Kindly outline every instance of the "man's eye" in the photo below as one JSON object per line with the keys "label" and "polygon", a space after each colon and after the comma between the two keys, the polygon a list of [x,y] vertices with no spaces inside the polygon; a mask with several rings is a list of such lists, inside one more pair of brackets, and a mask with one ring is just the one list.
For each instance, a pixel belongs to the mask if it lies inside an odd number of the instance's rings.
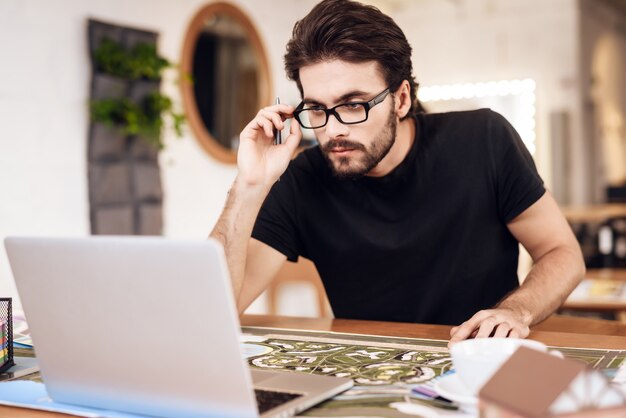
{"label": "man's eye", "polygon": [[317,107],[319,108],[309,108],[308,111],[314,114],[323,114],[325,109]]}
{"label": "man's eye", "polygon": [[346,103],[344,106],[349,109],[352,110],[358,109],[361,105],[360,103]]}

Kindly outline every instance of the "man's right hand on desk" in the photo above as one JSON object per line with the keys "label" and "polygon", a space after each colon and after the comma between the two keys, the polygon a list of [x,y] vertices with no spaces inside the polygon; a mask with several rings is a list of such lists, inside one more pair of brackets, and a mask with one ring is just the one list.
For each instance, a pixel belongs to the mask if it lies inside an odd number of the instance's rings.
{"label": "man's right hand on desk", "polygon": [[456,327],[453,327],[450,332],[451,337],[448,346],[450,347],[456,343],[469,338],[507,337],[514,338],[526,338],[530,332],[529,326],[531,321],[531,316],[523,311],[517,311],[513,309],[500,307],[492,309],[484,310],[479,311],[467,321]]}

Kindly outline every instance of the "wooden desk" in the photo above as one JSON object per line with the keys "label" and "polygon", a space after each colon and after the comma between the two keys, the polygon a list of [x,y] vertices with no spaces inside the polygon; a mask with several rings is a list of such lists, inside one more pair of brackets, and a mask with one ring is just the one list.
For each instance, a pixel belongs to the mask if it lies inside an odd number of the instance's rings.
{"label": "wooden desk", "polygon": [[[243,326],[251,326],[292,329],[301,329],[347,333],[448,340],[451,327],[443,325],[417,324],[322,318],[279,317],[260,315],[245,315],[241,322]],[[561,316],[554,316],[532,328],[529,338],[537,340],[553,346],[616,349],[626,349],[626,324],[620,322]]]}
{"label": "wooden desk", "polygon": [[[247,326],[311,330],[347,333],[448,340],[451,326],[349,320],[324,318],[304,318],[246,315],[241,320],[242,326]],[[616,349],[626,349],[626,325],[608,321],[592,320],[583,318],[563,317],[552,317],[533,329],[529,338],[537,340],[553,346]],[[23,409],[19,408],[0,407],[0,417],[29,418],[67,418],[69,415]]]}

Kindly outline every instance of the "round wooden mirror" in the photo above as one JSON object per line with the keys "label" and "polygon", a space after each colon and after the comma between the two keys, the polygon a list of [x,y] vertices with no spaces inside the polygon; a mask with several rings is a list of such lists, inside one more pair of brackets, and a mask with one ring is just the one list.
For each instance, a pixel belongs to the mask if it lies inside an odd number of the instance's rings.
{"label": "round wooden mirror", "polygon": [[207,152],[220,161],[230,163],[236,162],[236,152],[240,132],[262,107],[271,104],[271,83],[266,55],[261,41],[253,24],[243,11],[233,5],[226,3],[211,3],[198,11],[189,25],[184,42],[181,63],[181,72],[185,75],[181,81],[182,98],[189,125],[196,137]]}

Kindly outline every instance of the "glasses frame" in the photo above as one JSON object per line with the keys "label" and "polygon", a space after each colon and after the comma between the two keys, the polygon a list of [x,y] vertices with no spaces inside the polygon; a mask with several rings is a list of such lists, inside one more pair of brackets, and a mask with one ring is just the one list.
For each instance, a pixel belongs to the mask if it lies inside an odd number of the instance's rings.
{"label": "glasses frame", "polygon": [[[361,101],[342,103],[328,109],[310,107],[306,108],[304,106],[304,102],[302,102],[298,105],[293,113],[294,117],[303,129],[316,129],[324,127],[328,122],[330,115],[333,115],[341,124],[350,125],[362,123],[368,120],[370,110],[380,103],[382,103],[391,92],[389,87],[388,87],[372,99],[368,101]],[[362,105],[365,110],[365,117],[363,120],[356,122],[344,122],[336,109],[343,106],[349,106],[351,105]],[[325,114],[325,120],[323,124],[315,127],[309,127],[305,126],[300,119],[300,114],[308,110],[314,110],[323,111]]]}

